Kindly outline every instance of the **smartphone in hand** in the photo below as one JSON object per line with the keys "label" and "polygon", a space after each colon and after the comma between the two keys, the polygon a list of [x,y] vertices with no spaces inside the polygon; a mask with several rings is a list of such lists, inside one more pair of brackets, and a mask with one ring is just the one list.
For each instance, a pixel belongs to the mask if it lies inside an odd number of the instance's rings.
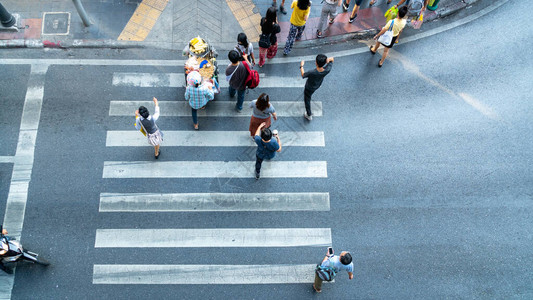
{"label": "smartphone in hand", "polygon": [[333,255],[334,252],[332,247],[328,247],[328,253],[327,251],[328,255],[329,256]]}

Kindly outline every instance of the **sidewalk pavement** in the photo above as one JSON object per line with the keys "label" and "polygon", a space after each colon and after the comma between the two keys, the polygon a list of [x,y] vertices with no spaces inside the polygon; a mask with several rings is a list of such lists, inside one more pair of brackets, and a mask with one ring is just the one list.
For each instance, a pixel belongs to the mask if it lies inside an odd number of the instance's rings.
{"label": "sidewalk pavement", "polygon": [[[16,26],[18,31],[7,30],[0,27],[0,48],[23,47],[39,48],[43,47],[78,48],[100,47],[105,48],[123,48],[152,47],[177,50],[183,49],[190,39],[198,35],[202,36],[220,50],[232,49],[236,44],[236,37],[239,32],[245,32],[251,42],[257,42],[260,31],[259,23],[261,18],[272,4],[272,0],[85,0],[81,1],[93,24],[85,28],[72,0],[2,0],[2,4],[9,12],[20,16]],[[347,13],[338,7],[339,13],[335,20],[324,33],[325,39],[316,39],[316,33],[322,6],[321,1],[314,0],[302,39],[306,43],[295,43],[294,49],[309,47],[315,41],[317,45],[356,38],[371,38],[385,23],[384,12],[399,0],[393,0],[391,4],[386,4],[387,0],[377,0],[373,6],[369,7],[370,0],[364,0],[355,21],[351,25],[348,21],[355,0],[351,0],[351,4]],[[424,23],[449,15],[474,3],[479,0],[441,0],[436,11],[425,10]],[[286,0],[285,8],[289,11],[285,16],[278,12],[278,21],[282,30],[279,36],[279,46],[283,47],[290,26],[291,0]]]}

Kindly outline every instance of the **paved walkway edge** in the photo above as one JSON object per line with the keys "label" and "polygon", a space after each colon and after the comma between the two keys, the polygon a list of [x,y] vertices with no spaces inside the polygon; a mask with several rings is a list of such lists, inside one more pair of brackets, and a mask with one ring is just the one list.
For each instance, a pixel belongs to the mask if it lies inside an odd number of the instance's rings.
{"label": "paved walkway edge", "polygon": [[[158,43],[124,41],[110,40],[83,40],[77,39],[54,43],[46,40],[35,40],[15,39],[13,40],[0,40],[0,49],[5,48],[59,48],[63,49],[82,48],[103,48],[116,49],[139,48],[161,48],[168,49],[170,47]],[[354,39],[366,39],[371,38],[378,32],[377,28],[340,35],[300,42],[293,48],[306,48],[310,46],[317,46],[326,44],[337,43]],[[481,0],[462,0],[464,1],[450,7],[446,7],[438,10],[433,18],[426,19],[425,22],[431,21],[451,15],[474,4]],[[229,50],[222,47],[216,47],[220,51]],[[170,49],[172,49],[171,44]]]}

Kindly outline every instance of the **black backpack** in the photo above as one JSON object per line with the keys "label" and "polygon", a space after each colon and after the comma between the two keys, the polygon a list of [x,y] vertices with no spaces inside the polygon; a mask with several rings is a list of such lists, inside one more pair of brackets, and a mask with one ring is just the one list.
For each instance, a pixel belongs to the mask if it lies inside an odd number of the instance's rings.
{"label": "black backpack", "polygon": [[269,48],[271,45],[270,40],[271,34],[260,34],[259,39],[259,47],[264,48]]}

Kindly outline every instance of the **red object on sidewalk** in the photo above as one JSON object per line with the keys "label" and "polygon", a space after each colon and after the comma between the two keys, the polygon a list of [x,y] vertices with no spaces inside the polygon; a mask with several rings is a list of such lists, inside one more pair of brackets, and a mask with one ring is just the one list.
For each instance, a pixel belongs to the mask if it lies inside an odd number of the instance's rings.
{"label": "red object on sidewalk", "polygon": [[0,40],[26,39],[40,39],[41,35],[42,23],[42,19],[22,19],[21,24],[24,29],[20,30],[17,32],[0,32]]}

